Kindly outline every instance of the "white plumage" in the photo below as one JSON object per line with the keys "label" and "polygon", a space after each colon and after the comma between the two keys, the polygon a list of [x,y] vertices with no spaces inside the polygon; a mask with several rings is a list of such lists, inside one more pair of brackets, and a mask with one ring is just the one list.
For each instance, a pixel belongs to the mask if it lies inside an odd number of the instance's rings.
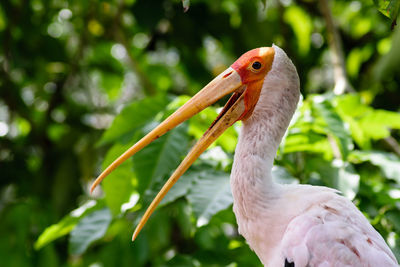
{"label": "white plumage", "polygon": [[275,154],[297,105],[299,97],[299,81],[296,70],[291,61],[279,47],[274,46],[275,54],[272,68],[265,78],[260,97],[252,115],[244,122],[237,147],[231,177],[231,184],[234,201],[234,212],[236,216],[240,234],[242,234],[265,266],[277,267],[286,265],[299,267],[358,266],[398,266],[397,261],[383,239],[351,201],[342,196],[335,190],[323,187],[306,185],[280,185],[272,181],[271,171]]}

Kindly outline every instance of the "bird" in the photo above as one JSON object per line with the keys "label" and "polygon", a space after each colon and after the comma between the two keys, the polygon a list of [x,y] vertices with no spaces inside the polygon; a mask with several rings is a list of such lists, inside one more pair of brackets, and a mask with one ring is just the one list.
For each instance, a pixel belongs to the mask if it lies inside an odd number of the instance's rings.
{"label": "bird", "polygon": [[302,184],[279,184],[273,181],[271,172],[277,150],[295,111],[300,97],[300,82],[296,68],[290,59],[280,47],[273,45],[251,50],[245,53],[170,116],[125,152],[100,174],[91,187],[91,191],[111,172],[124,161],[162,135],[225,96],[231,94],[230,98],[212,124],[191,150],[164,185],[146,211],[134,232],[132,240],[134,240],[164,196],[190,166],[223,132],[237,121],[242,121],[242,126],[235,152],[230,181],[233,200],[233,209],[238,225],[238,230],[258,257],[264,266],[272,267],[289,266],[303,267],[354,266],[398,266],[396,258],[384,240],[352,202],[337,191],[327,187]]}

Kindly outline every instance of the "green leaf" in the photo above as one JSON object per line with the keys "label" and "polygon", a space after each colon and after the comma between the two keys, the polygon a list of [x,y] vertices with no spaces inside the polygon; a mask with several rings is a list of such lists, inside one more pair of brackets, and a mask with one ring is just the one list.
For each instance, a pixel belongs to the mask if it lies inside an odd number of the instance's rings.
{"label": "green leaf", "polygon": [[365,149],[371,149],[371,144],[370,140],[378,140],[390,136],[390,129],[400,129],[400,113],[383,110],[376,110],[363,103],[360,96],[356,94],[342,96],[335,99],[337,113],[349,124],[352,136],[359,146]]}
{"label": "green leaf", "polygon": [[298,6],[292,5],[285,9],[284,19],[292,28],[296,37],[299,51],[300,55],[306,55],[310,49],[311,39],[311,35],[313,27],[312,21],[307,13],[301,8]]}
{"label": "green leaf", "polygon": [[171,173],[178,165],[181,160],[181,158],[186,152],[188,148],[187,123],[183,123],[177,127],[156,140],[139,152],[133,157],[133,167],[138,179],[138,190],[141,195],[146,189],[153,187],[151,186],[158,182]]}
{"label": "green leaf", "polygon": [[39,237],[35,243],[34,248],[37,250],[41,249],[41,248],[55,240],[63,236],[68,234],[75,226],[78,223],[79,217],[73,217],[69,215],[66,215],[61,221],[46,228],[45,230]]}
{"label": "green leaf", "polygon": [[110,143],[117,141],[122,142],[130,141],[137,130],[143,127],[153,119],[160,112],[165,108],[168,102],[167,97],[163,96],[158,96],[156,97],[147,98],[133,103],[127,106],[123,109],[119,115],[117,115],[109,129],[104,133],[98,144],[102,145]]}
{"label": "green leaf", "polygon": [[355,151],[350,154],[349,160],[356,163],[361,162],[369,161],[375,166],[379,167],[386,177],[395,180],[400,185],[400,158],[394,155],[394,154],[377,151]]}
{"label": "green leaf", "polygon": [[356,195],[359,189],[359,186],[360,176],[355,170],[351,164],[347,163],[341,163],[339,167],[336,184],[337,184],[336,188],[342,192],[346,197],[352,200]]}
{"label": "green leaf", "polygon": [[[132,160],[128,160],[123,163],[111,173],[108,176],[102,183],[101,185],[105,193],[105,200],[108,206],[114,215],[121,213],[121,206],[128,201],[131,195],[135,188],[133,184],[137,181],[133,171],[132,170],[133,167]],[[103,162],[103,170],[106,167],[120,155],[130,147],[137,139],[133,137],[133,141],[124,145],[117,143],[108,151],[104,161]]]}
{"label": "green leaf", "polygon": [[188,200],[192,204],[194,213],[198,219],[196,224],[199,226],[207,224],[211,217],[218,212],[225,209],[232,204],[233,200],[230,187],[230,181],[228,173],[220,172],[205,172],[201,174],[201,178],[195,181],[191,190],[187,196]]}
{"label": "green leaf", "polygon": [[326,159],[331,159],[333,155],[332,154],[332,150],[330,145],[326,137],[322,135],[315,133],[311,131],[307,133],[289,134],[285,140],[284,153],[290,153],[302,151],[306,151],[316,153],[322,153]]}
{"label": "green leaf", "polygon": [[335,111],[332,105],[330,104],[331,98],[329,95],[313,97],[313,107],[318,115],[321,117],[324,122],[326,128],[326,132],[332,136],[335,140],[340,150],[342,158],[346,159],[349,151],[353,146],[352,139],[350,138],[350,134],[346,128],[344,123]]}
{"label": "green leaf", "polygon": [[98,208],[97,202],[93,200],[90,200],[80,207],[74,210],[64,217],[61,221],[46,228],[36,241],[34,247],[37,251],[46,245],[59,238],[68,234],[75,226],[78,222],[81,217],[94,209]]}
{"label": "green leaf", "polygon": [[[364,115],[360,121],[360,125],[363,130],[372,138],[376,140],[388,137],[390,133],[389,129],[400,129],[400,113],[382,110],[375,110],[371,109],[367,114]],[[375,129],[372,132],[371,129]]]}
{"label": "green leaf", "polygon": [[89,214],[79,221],[75,228],[72,230],[69,241],[69,253],[75,255],[79,255],[83,253],[87,249],[90,244],[99,239],[103,237],[107,230],[112,218],[110,210],[106,208],[93,212]]}
{"label": "green leaf", "polygon": [[377,6],[379,11],[383,14],[389,18],[393,21],[396,19],[400,8],[400,1],[398,0],[374,0],[375,5]]}
{"label": "green leaf", "polygon": [[183,175],[171,189],[164,198],[160,204],[160,206],[168,204],[181,197],[186,195],[189,191],[193,187],[196,180],[199,179],[200,172],[196,171],[189,171]]}

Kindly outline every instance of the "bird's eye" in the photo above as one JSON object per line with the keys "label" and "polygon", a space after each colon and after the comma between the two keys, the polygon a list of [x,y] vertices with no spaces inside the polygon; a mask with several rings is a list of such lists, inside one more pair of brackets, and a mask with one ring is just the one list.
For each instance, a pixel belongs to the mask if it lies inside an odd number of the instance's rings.
{"label": "bird's eye", "polygon": [[258,70],[262,67],[262,65],[259,61],[255,61],[254,63],[253,61],[252,67],[253,69]]}

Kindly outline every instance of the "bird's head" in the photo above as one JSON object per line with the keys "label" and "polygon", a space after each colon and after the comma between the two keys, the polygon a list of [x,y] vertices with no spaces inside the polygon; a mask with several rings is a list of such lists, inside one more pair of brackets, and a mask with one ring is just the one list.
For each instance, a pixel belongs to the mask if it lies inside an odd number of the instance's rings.
{"label": "bird's head", "polygon": [[247,120],[252,114],[260,98],[263,88],[268,88],[265,84],[268,80],[268,74],[273,71],[280,73],[280,70],[274,70],[274,66],[279,67],[279,63],[276,59],[282,60],[281,55],[284,54],[283,60],[289,60],[280,48],[275,46],[254,49],[247,52],[238,59],[228,68],[215,78],[187,102],[138,142],[125,152],[109,166],[106,169],[96,180],[92,186],[91,191],[111,172],[124,161],[159,137],[228,94],[232,95],[218,116],[215,120],[168,180],[151,204],[142,218],[134,233],[133,238],[134,240],[156,207],[165,195],[181,176],[200,155],[210,145],[229,127],[239,120]]}

